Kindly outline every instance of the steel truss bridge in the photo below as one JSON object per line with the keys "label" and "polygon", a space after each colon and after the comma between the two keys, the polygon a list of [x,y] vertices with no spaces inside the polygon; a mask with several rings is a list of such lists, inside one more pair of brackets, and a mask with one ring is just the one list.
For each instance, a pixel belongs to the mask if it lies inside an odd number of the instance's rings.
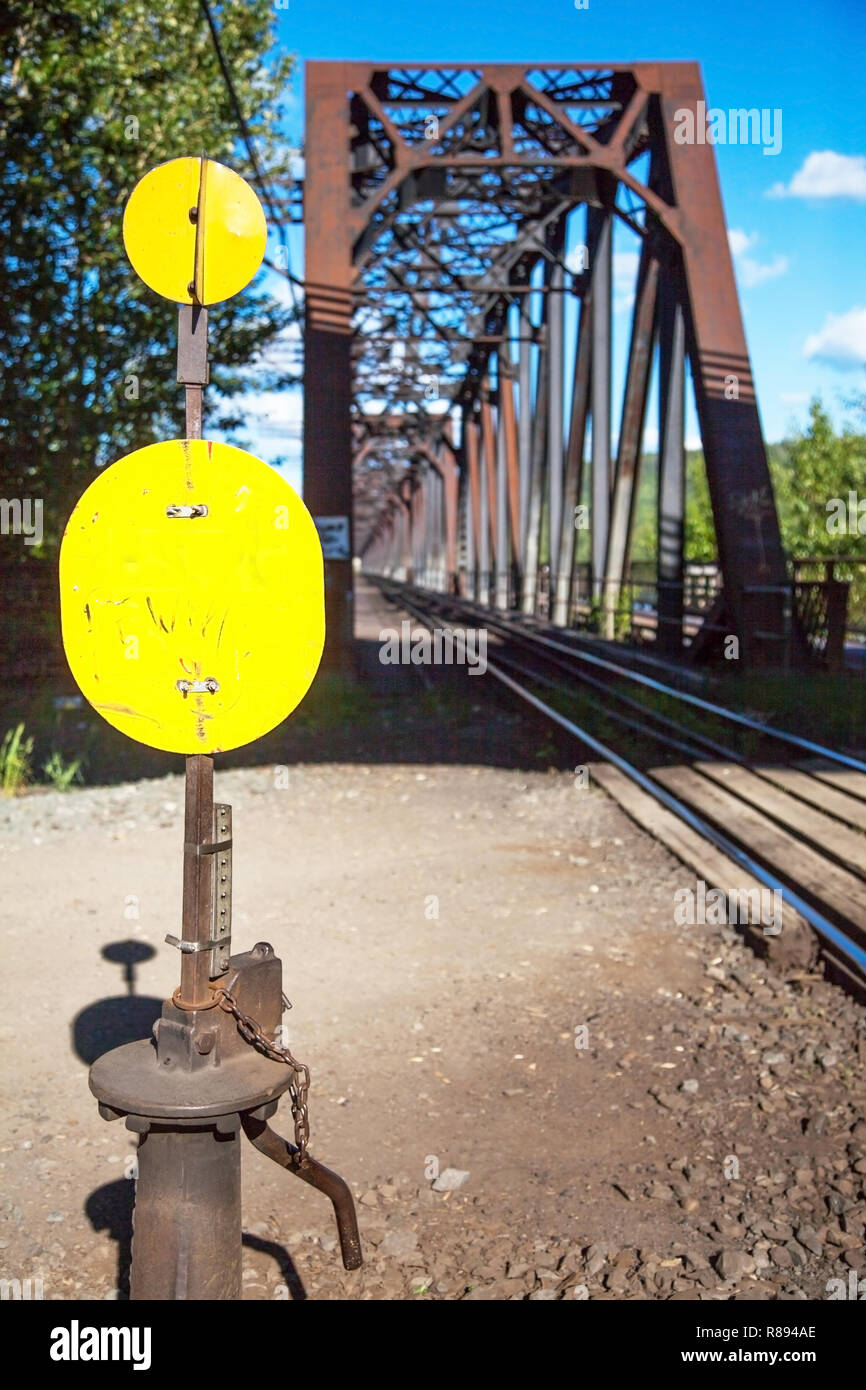
{"label": "steel truss bridge", "polygon": [[[730,254],[712,144],[677,142],[682,111],[697,115],[704,93],[699,67],[692,63],[531,66],[314,62],[307,64],[307,137],[304,195],[306,277],[304,473],[306,501],[316,517],[350,518],[350,545],[325,560],[330,654],[339,663],[351,643],[353,554],[372,572],[569,626],[581,612],[603,634],[614,637],[631,574],[631,550],[653,373],[657,406],[655,574],[651,578],[657,651],[708,658],[733,634],[746,664],[777,663],[788,658],[809,604],[797,604],[787,572]],[[717,544],[717,581],[698,622],[684,623],[685,398],[687,362],[693,384]],[[627,230],[635,279],[620,416],[613,413],[614,224]],[[809,598],[815,631],[827,616],[819,590]]]}

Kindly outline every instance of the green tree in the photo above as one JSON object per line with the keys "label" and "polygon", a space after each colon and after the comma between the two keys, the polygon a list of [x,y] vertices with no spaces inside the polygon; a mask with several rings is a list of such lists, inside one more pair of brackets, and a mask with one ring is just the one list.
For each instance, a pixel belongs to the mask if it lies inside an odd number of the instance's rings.
{"label": "green tree", "polygon": [[707,561],[717,558],[717,544],[704,456],[702,450],[691,450],[686,453],[686,501],[684,527],[684,548],[686,560]]}
{"label": "green tree", "polygon": [[[121,233],[123,207],[137,180],[155,164],[202,151],[250,176],[235,115],[198,0],[13,0],[0,25],[0,148],[3,160],[0,206],[4,290],[0,303],[0,495],[43,498],[47,550],[56,547],[70,510],[98,467],[139,446],[183,433],[182,392],[175,380],[176,308],[141,284],[125,257]],[[275,11],[270,0],[212,5],[240,104],[266,169],[277,176],[286,174],[287,155],[279,153],[281,104],[291,60],[268,56],[274,41]],[[252,288],[211,312],[212,391],[208,409],[218,414],[214,394],[234,395],[246,387],[241,368],[254,367],[289,320],[289,313],[259,289]],[[260,371],[254,385],[258,391],[286,384],[284,374]],[[16,545],[5,559],[30,558],[33,549]]]}
{"label": "green tree", "polygon": [[828,528],[833,499],[841,499],[847,508],[849,491],[862,495],[866,490],[866,436],[845,429],[838,435],[820,399],[811,401],[808,427],[791,441],[781,453],[770,457],[784,546],[791,556],[863,555],[866,550],[864,536],[855,530],[836,531]]}

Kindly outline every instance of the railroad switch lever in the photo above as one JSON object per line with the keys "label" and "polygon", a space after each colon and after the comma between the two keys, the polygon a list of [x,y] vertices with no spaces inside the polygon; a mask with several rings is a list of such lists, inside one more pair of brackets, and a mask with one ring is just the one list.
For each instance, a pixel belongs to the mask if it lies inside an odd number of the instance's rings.
{"label": "railroad switch lever", "polygon": [[[345,1268],[359,1268],[362,1258],[353,1196],[345,1181],[307,1153],[306,1091],[310,1073],[276,1042],[284,1005],[281,964],[269,943],[259,942],[248,952],[231,956],[227,972],[212,983],[212,998],[204,1007],[184,1008],[178,991],[164,1004],[152,1038],[127,1044],[102,1056],[91,1069],[90,1084],[104,1119],[124,1118],[127,1128],[140,1135],[130,1296],[134,1300],[237,1300],[242,1292],[241,1133],[245,1134],[256,1149],[328,1197],[333,1205]],[[284,1092],[290,1094],[297,1143],[282,1139],[267,1123]]]}
{"label": "railroad switch lever", "polygon": [[352,1194],[346,1182],[337,1174],[307,1154],[301,1160],[299,1149],[273,1131],[267,1123],[265,1115],[271,1108],[264,1107],[243,1117],[244,1132],[254,1147],[290,1172],[329,1197],[334,1209],[344,1267],[348,1270],[358,1269],[363,1262],[356,1214]]}

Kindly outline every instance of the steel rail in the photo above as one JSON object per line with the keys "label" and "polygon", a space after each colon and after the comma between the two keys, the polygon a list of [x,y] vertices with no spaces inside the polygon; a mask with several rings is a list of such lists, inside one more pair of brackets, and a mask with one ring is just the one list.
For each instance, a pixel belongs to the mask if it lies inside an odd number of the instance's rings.
{"label": "steel rail", "polygon": [[[508,622],[469,601],[433,594],[434,599],[444,598],[450,606],[482,615],[487,626],[512,633],[515,627],[521,628],[527,639],[564,653],[576,660],[586,662],[621,677],[736,723],[753,731],[774,738],[823,758],[860,772],[866,773],[866,762],[809,740],[772,727],[764,723],[676,688],[598,656],[566,645],[556,640],[528,630],[516,621]],[[399,591],[401,586],[395,584],[395,589]]]}
{"label": "steel rail", "polygon": [[[619,770],[637,786],[749,873],[763,885],[782,896],[809,924],[817,935],[837,950],[866,977],[866,950],[809,903],[784,880],[767,869],[725,834],[706,821],[670,792],[653,781],[614,750],[536,696],[487,658],[487,669],[497,680]],[[430,628],[429,615],[403,595],[402,604],[426,627]],[[455,639],[462,640],[461,633],[454,632]]]}

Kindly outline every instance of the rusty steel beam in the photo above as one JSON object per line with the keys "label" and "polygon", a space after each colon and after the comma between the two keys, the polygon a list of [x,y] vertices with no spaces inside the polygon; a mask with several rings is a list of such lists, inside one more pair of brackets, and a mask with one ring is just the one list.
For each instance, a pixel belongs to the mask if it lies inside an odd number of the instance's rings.
{"label": "rusty steel beam", "polygon": [[612,218],[607,211],[590,208],[588,212],[588,241],[592,271],[592,319],[591,385],[592,442],[591,551],[592,593],[594,602],[601,603],[603,596],[603,581],[609,529],[611,470],[611,328],[612,306]]}
{"label": "rusty steel beam", "polygon": [[402,566],[404,579],[409,583],[414,582],[414,574],[412,566],[411,531],[411,481],[407,477],[401,481],[398,489],[398,494],[401,505]]}
{"label": "rusty steel beam", "polygon": [[500,405],[504,440],[510,531],[512,547],[512,560],[515,570],[519,572],[521,524],[521,507],[518,456],[518,441],[514,389],[514,371],[511,361],[503,357],[500,366]]}
{"label": "rusty steel beam", "polygon": [[658,533],[657,571],[657,647],[662,654],[677,657],[682,653],[684,595],[685,450],[684,445],[685,410],[685,336],[684,317],[678,282],[679,265],[673,264],[661,278],[659,293],[659,429],[657,529]]}
{"label": "rusty steel beam", "polygon": [[524,573],[522,609],[524,614],[531,615],[536,612],[538,592],[537,586],[541,536],[543,501],[546,479],[546,431],[548,418],[547,403],[548,391],[547,348],[546,337],[540,344],[537,363],[535,405],[531,439],[531,464],[525,550],[523,569]]}
{"label": "rusty steel beam", "polygon": [[446,440],[444,448],[440,449],[436,462],[443,480],[444,499],[446,587],[448,592],[456,592],[457,586],[458,491],[459,485],[459,469],[450,442]]}
{"label": "rusty steel beam", "polygon": [[532,467],[532,402],[531,397],[532,375],[532,353],[526,330],[531,326],[529,299],[524,299],[519,310],[520,334],[518,376],[518,400],[519,404],[518,427],[519,493],[520,530],[515,532],[515,545],[517,552],[517,562],[521,580],[521,592],[525,583],[525,562]]}
{"label": "rusty steel beam", "polygon": [[589,323],[591,316],[591,300],[588,296],[583,302],[580,311],[574,360],[573,382],[563,498],[563,521],[558,571],[553,599],[552,618],[554,623],[564,626],[569,624],[575,543],[575,510],[581,498],[583,477],[583,462],[589,406],[591,334]]}
{"label": "rusty steel beam", "polygon": [[495,568],[497,561],[497,500],[496,467],[497,463],[496,436],[491,405],[489,377],[483,384],[481,396],[481,417],[482,457],[485,477],[490,541],[491,572]]}
{"label": "rusty steel beam", "polygon": [[[548,400],[547,453],[548,505],[547,513],[549,580],[551,598],[557,586],[563,523],[564,422],[564,300],[560,293],[547,300],[548,356]],[[548,225],[547,244],[554,256],[550,266],[550,289],[559,290],[563,283],[563,269],[561,261],[565,248],[565,218]]]}
{"label": "rusty steel beam", "polygon": [[659,65],[660,103],[675,208],[669,210],[667,220],[681,246],[686,287],[687,341],[729,618],[741,641],[741,655],[748,663],[779,662],[784,658],[784,589],[787,584],[787,572],[726,229],[713,146],[707,143],[679,144],[672,138],[677,110],[696,111],[705,94],[698,64],[675,63]]}
{"label": "rusty steel beam", "polygon": [[468,498],[474,559],[472,586],[474,598],[480,598],[480,571],[482,552],[481,482],[480,471],[478,426],[465,411],[463,427],[464,451],[468,472]]}
{"label": "rusty steel beam", "polygon": [[349,518],[350,558],[325,560],[326,645],[322,663],[327,667],[351,669],[354,616],[351,544],[353,525],[352,454],[351,425],[352,385],[351,351],[353,270],[350,187],[346,171],[346,152],[351,138],[345,64],[310,64],[306,68],[306,134],[304,206],[305,226],[305,278],[303,488],[305,502],[313,516],[345,516]]}
{"label": "rusty steel beam", "polygon": [[652,358],[656,302],[659,273],[659,260],[646,241],[642,249],[627,369],[611,507],[611,516],[605,570],[605,587],[603,605],[603,632],[609,638],[614,638],[616,613],[620,607],[629,564],[631,536],[642,455],[642,443]]}

